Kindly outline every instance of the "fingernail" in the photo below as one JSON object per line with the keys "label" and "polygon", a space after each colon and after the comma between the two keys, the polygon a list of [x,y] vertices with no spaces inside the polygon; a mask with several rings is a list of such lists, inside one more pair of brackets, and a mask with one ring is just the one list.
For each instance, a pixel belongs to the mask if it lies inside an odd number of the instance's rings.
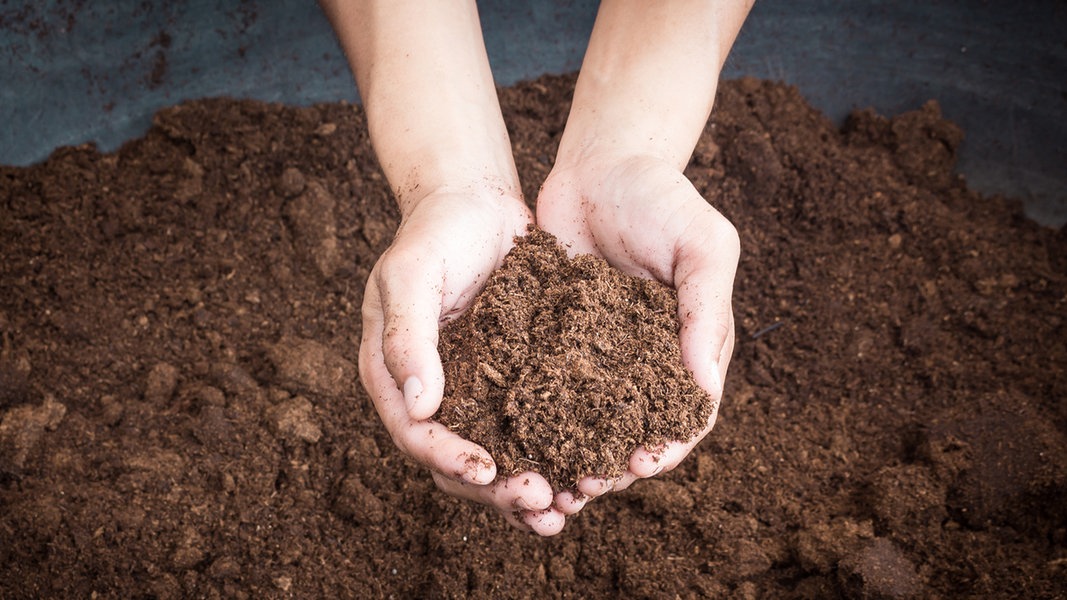
{"label": "fingernail", "polygon": [[524,498],[519,497],[514,501],[514,505],[519,509],[528,511],[533,509],[526,501]]}
{"label": "fingernail", "polygon": [[424,388],[420,380],[416,376],[411,376],[405,380],[403,387],[403,395],[407,409],[409,413],[413,411]]}

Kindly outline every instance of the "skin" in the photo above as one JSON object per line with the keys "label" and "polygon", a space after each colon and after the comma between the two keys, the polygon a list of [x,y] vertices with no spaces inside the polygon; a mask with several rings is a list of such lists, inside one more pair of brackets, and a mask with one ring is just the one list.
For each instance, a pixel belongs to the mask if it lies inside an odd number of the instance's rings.
{"label": "skin", "polygon": [[[364,296],[360,376],[396,446],[432,470],[435,483],[446,493],[492,506],[515,526],[552,536],[592,498],[676,467],[715,424],[714,413],[702,433],[653,452],[638,448],[621,478],[609,481],[591,476],[579,482],[580,498],[565,492],[556,495],[541,475],[530,472],[496,481],[496,467],[486,450],[459,437],[431,419],[441,403],[444,381],[437,344],[440,325],[462,313],[533,218],[522,199],[507,132],[501,115],[474,2],[327,0],[321,2],[348,56],[365,106],[372,143],[403,215],[395,240],[373,268]],[[733,347],[732,286],[739,254],[738,235],[730,223],[701,197],[682,173],[710,113],[722,64],[752,3],[747,1],[675,2],[609,1],[601,3],[556,161],[537,198],[537,223],[576,253],[596,253],[621,271],[658,280],[678,290],[682,360],[718,404]]]}

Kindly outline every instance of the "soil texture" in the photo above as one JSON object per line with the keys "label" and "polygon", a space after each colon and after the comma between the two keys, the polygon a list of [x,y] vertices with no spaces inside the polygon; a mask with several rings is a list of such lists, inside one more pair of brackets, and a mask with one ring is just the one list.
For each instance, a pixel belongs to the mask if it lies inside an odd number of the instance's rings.
{"label": "soil texture", "polygon": [[534,228],[518,242],[467,311],[442,329],[440,347],[446,382],[443,401],[437,419],[467,439],[482,445],[498,463],[498,479],[529,471],[541,473],[556,490],[573,489],[584,476],[618,477],[626,470],[630,456],[640,446],[656,450],[671,441],[688,441],[706,428],[716,404],[683,366],[678,338],[677,293],[659,282],[622,274],[600,258],[585,253],[571,259],[553,235]]}
{"label": "soil texture", "polygon": [[[1018,202],[976,195],[952,169],[962,133],[931,103],[891,119],[859,110],[840,128],[809,106],[794,87],[747,79],[725,83],[686,174],[740,232],[743,252],[736,285],[737,343],[716,428],[677,469],[590,503],[558,536],[545,540],[512,529],[492,511],[438,493],[428,473],[397,452],[361,388],[355,366],[364,280],[398,224],[397,213],[371,151],[361,109],[345,104],[293,107],[220,99],[184,103],[159,113],[149,133],[106,155],[89,146],[60,149],[39,166],[0,169],[0,596],[4,598],[230,598],[347,597],[922,598],[926,597],[1055,598],[1067,596],[1067,235],[1025,221]],[[500,91],[528,199],[547,175],[567,115],[574,77],[546,77]]]}

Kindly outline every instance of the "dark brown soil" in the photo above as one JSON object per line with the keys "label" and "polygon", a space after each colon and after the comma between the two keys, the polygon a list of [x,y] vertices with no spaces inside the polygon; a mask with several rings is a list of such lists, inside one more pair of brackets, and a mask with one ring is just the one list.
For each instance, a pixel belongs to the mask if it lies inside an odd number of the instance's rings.
{"label": "dark brown soil", "polygon": [[[913,597],[1051,598],[1067,596],[1067,313],[1067,237],[1022,219],[1018,203],[975,195],[951,171],[960,133],[931,105],[890,120],[862,112],[839,130],[785,86],[746,80],[726,84],[687,172],[700,190],[739,227],[743,251],[735,297],[739,336],[717,428],[677,470],[591,503],[559,536],[545,540],[513,530],[491,511],[437,493],[428,475],[396,452],[355,376],[362,283],[397,223],[388,188],[374,163],[359,108],[343,105],[296,108],[226,100],[194,102],[161,112],[151,132],[110,155],[86,147],[63,149],[35,168],[0,168],[0,591],[3,598],[268,597]],[[501,91],[528,198],[547,174],[567,111],[572,78],[547,78]]]}
{"label": "dark brown soil", "polygon": [[442,405],[437,418],[451,429],[486,448],[498,464],[498,479],[528,471],[540,472],[556,490],[573,489],[584,476],[618,477],[625,471],[630,456],[640,445],[654,450],[673,440],[688,441],[705,429],[715,407],[713,399],[701,389],[683,365],[678,340],[677,293],[655,281],[624,275],[597,257],[586,254],[571,259],[553,235],[533,228],[513,249],[465,314],[443,327],[440,346],[446,382]]}

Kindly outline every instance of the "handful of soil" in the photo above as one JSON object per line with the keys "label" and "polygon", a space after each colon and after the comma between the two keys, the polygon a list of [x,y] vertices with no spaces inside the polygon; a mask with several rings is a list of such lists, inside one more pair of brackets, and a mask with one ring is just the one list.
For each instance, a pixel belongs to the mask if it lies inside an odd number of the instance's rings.
{"label": "handful of soil", "polygon": [[678,340],[677,299],[675,291],[658,282],[621,274],[595,255],[579,255],[571,260],[552,234],[533,228],[516,245],[466,313],[442,329],[439,347],[445,374],[444,398],[437,419],[458,434],[486,448],[497,463],[499,478],[530,470],[541,473],[557,491],[574,487],[580,478],[590,475],[614,477],[625,471],[630,456],[640,444],[652,450],[670,441],[690,439],[704,428],[715,404],[682,364]]}

